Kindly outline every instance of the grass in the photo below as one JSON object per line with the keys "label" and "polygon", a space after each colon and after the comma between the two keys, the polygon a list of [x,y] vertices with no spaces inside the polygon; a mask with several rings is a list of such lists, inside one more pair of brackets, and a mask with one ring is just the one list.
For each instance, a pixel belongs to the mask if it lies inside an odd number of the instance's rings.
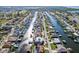
{"label": "grass", "polygon": [[79,24],[75,24],[78,25],[74,28],[79,29]]}
{"label": "grass", "polygon": [[50,45],[52,50],[56,49],[57,47],[55,43],[51,43]]}
{"label": "grass", "polygon": [[75,16],[79,19],[79,15]]}
{"label": "grass", "polygon": [[35,45],[33,44],[31,48],[32,52],[34,52],[34,49]]}
{"label": "grass", "polygon": [[72,16],[68,16],[69,19],[68,20],[72,21],[73,17]]}
{"label": "grass", "polygon": [[73,27],[76,29],[79,29],[79,24],[76,24],[77,25]]}
{"label": "grass", "polygon": [[2,36],[0,36],[0,41],[2,38]]}
{"label": "grass", "polygon": [[34,47],[34,43],[31,48],[33,49]]}
{"label": "grass", "polygon": [[47,43],[46,45],[45,43],[45,47],[48,47]]}
{"label": "grass", "polygon": [[1,21],[0,19],[0,24],[3,24],[7,22],[9,20],[3,19]]}

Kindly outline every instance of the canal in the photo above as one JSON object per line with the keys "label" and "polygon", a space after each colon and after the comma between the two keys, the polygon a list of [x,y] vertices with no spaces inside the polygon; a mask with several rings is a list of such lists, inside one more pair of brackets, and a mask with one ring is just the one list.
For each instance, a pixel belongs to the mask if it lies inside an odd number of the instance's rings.
{"label": "canal", "polygon": [[[74,53],[79,53],[79,44],[76,44],[72,39],[68,38],[68,35],[64,33],[64,30],[63,29],[55,17],[51,15],[47,12],[45,12],[49,20],[54,27],[54,28],[58,33],[59,31],[59,35],[60,33],[65,40],[66,40],[67,44],[65,44],[63,45],[67,48],[71,48],[72,49]],[[62,40],[61,39],[61,41],[62,41]]]}

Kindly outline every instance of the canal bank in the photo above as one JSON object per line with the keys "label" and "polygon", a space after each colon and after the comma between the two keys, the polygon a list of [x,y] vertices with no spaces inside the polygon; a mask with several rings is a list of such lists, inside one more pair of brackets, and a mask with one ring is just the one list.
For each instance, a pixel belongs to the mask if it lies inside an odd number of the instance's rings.
{"label": "canal bank", "polygon": [[[79,51],[79,44],[76,44],[72,39],[68,38],[68,35],[64,33],[64,31],[60,24],[59,24],[54,16],[52,16],[47,12],[45,12],[49,20],[54,27],[56,31],[60,34],[61,34],[64,39],[65,41],[66,39],[67,44],[65,44],[63,45],[67,48],[72,48],[73,52],[78,53]],[[62,41],[62,40],[61,39],[61,41]]]}

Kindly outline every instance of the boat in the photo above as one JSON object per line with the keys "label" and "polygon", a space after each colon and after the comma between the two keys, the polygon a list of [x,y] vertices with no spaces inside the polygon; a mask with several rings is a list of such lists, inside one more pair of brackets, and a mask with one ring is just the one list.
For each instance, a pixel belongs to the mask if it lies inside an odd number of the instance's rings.
{"label": "boat", "polygon": [[59,33],[59,37],[62,37],[61,33],[60,35]]}
{"label": "boat", "polygon": [[75,43],[79,43],[79,40],[75,39],[74,40]]}
{"label": "boat", "polygon": [[62,41],[65,45],[67,43],[66,40],[62,40]]}
{"label": "boat", "polygon": [[57,30],[56,33],[59,33]]}
{"label": "boat", "polygon": [[54,38],[53,42],[57,44],[61,44],[61,40],[60,42],[59,38]]}

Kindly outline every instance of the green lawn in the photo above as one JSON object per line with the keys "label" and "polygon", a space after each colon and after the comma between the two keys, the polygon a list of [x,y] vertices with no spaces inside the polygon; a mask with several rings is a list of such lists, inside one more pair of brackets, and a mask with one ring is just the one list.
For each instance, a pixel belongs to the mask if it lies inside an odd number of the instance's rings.
{"label": "green lawn", "polygon": [[0,19],[0,24],[3,24],[7,22],[9,20],[3,19],[1,21]]}
{"label": "green lawn", "polygon": [[50,45],[52,50],[56,49],[57,47],[55,43],[51,43]]}

